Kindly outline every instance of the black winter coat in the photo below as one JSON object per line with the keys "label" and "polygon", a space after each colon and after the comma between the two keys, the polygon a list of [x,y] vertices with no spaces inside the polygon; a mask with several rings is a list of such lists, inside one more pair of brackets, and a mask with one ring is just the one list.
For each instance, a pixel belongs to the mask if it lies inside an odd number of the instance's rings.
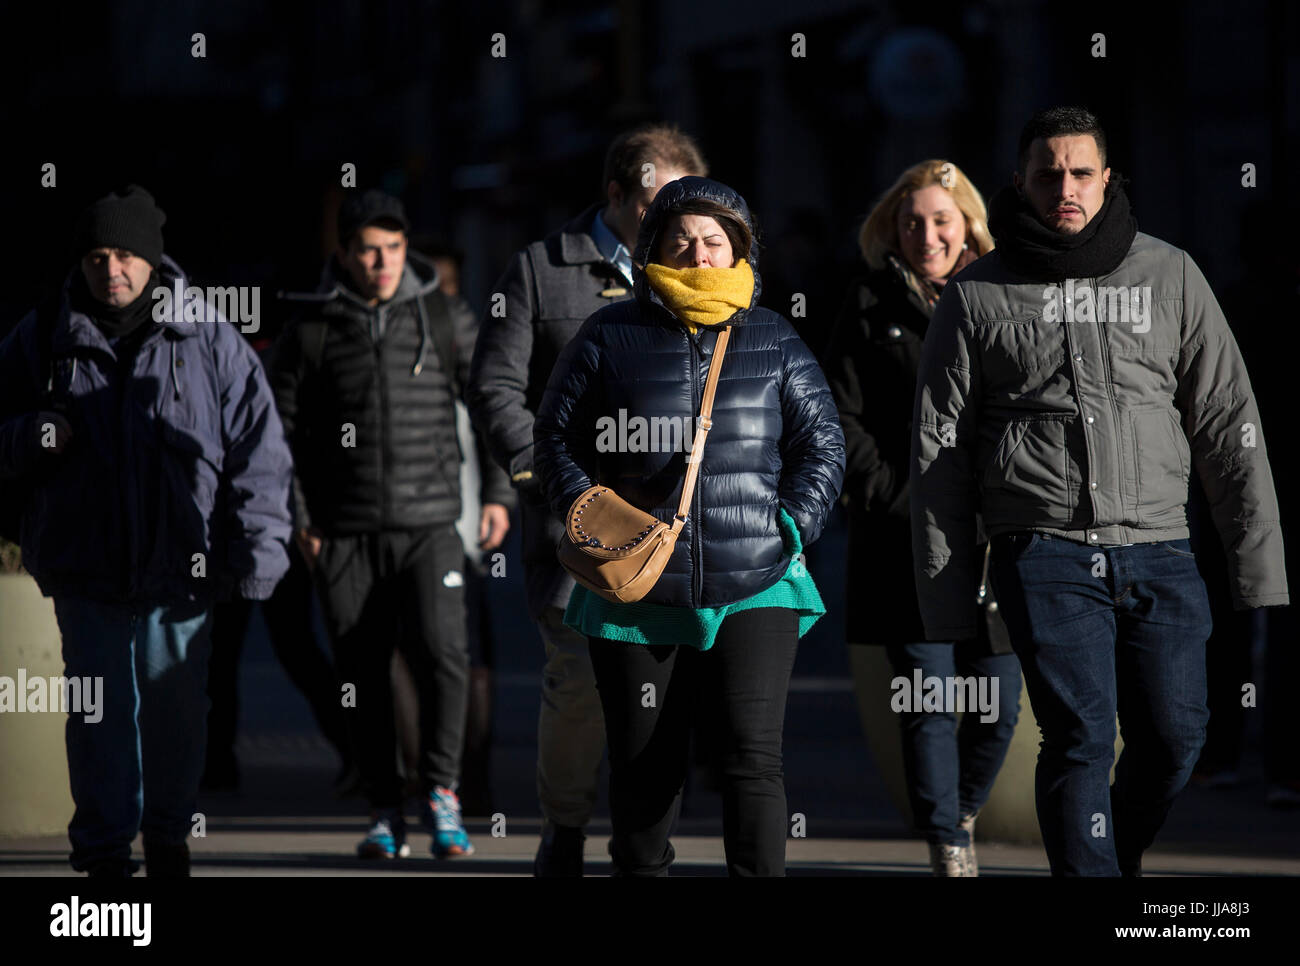
{"label": "black winter coat", "polygon": [[[756,305],[759,295],[756,251],[750,253],[756,281],[752,305],[731,316],[732,334],[719,379],[710,431],[689,516],[666,569],[645,602],[694,608],[718,606],[751,597],[779,580],[791,560],[778,526],[778,509],[784,507],[795,520],[805,547],[817,539],[842,482],[845,446],[831,394],[817,362],[786,319]],[[703,326],[693,335],[670,313],[638,268],[634,282],[635,300],[606,307],[589,318],[555,365],[534,428],[534,460],[554,512],[563,519],[574,499],[592,484],[608,485],[632,504],[670,523],[680,499],[688,447],[685,441],[665,453],[648,441],[636,451],[597,451],[598,420],[671,420],[659,426],[694,426],[720,328]],[[690,177],[664,185],[643,219],[633,263],[644,266],[671,204],[691,196],[727,204],[752,224],[746,204],[733,190],[707,179]]]}
{"label": "black winter coat", "polygon": [[[882,269],[866,271],[852,285],[838,317],[826,354],[826,374],[840,413],[847,453],[844,493],[849,509],[846,634],[848,642],[882,644],[925,641],[913,577],[909,504],[909,474],[913,402],[922,346],[932,309],[903,280],[891,266]],[[972,610],[976,606],[972,587]]]}
{"label": "black winter coat", "polygon": [[[340,270],[331,259],[318,294],[295,297],[311,306],[299,321],[328,320],[321,344],[305,345],[323,330],[290,322],[278,339],[271,362],[273,392],[295,461],[294,509],[296,526],[315,526],[328,535],[419,528],[456,521],[461,511],[459,477],[462,458],[456,430],[453,381],[443,369],[429,321],[442,300],[453,321],[456,382],[467,380],[477,326],[475,315],[464,300],[439,292],[437,271],[430,261],[410,251],[397,293],[388,301],[372,307],[338,278]],[[490,460],[481,458],[482,501],[514,505],[514,495],[503,472]]]}

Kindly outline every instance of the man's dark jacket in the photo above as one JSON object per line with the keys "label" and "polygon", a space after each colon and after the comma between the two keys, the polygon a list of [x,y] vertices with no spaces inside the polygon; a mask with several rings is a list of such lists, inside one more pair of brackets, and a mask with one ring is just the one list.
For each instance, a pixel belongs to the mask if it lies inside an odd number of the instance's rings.
{"label": "man's dark jacket", "polygon": [[563,528],[547,511],[533,467],[533,422],[556,358],[589,316],[609,303],[630,298],[630,283],[598,250],[590,232],[600,207],[594,205],[555,232],[515,254],[496,286],[483,320],[466,397],[476,427],[485,434],[494,460],[509,471],[523,497],[522,537],[529,610],[536,618],[549,606],[565,606],[574,584],[556,560],[555,548]]}
{"label": "man's dark jacket", "polygon": [[[295,462],[294,499],[295,525],[315,527],[328,535],[420,528],[454,522],[462,512],[459,479],[461,458],[454,413],[455,386],[467,380],[477,323],[466,301],[440,292],[436,268],[419,254],[410,251],[394,298],[373,306],[342,280],[341,269],[331,259],[318,293],[288,296],[306,306],[302,317],[288,324],[274,347],[271,383]],[[433,314],[451,313],[455,373],[449,378],[435,345]],[[512,506],[515,498],[503,473],[484,461],[482,501]]]}
{"label": "man's dark jacket", "polygon": [[[168,314],[152,319],[127,370],[91,317],[73,308],[69,297],[77,269],[68,275],[52,318],[39,311],[29,314],[0,345],[0,477],[31,489],[20,521],[23,562],[45,595],[160,604],[221,599],[235,593],[249,599],[266,599],[288,567],[290,457],[260,361],[235,327],[213,310],[205,321],[185,322],[182,303],[173,301]],[[36,447],[38,410],[60,410],[73,429],[63,453],[45,455]],[[177,264],[164,255],[157,272],[160,287],[189,286]]]}

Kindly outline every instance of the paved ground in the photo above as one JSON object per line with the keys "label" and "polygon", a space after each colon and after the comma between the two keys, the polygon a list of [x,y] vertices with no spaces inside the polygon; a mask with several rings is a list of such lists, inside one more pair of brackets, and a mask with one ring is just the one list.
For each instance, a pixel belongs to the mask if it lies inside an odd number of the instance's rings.
{"label": "paved ground", "polygon": [[[356,861],[353,848],[363,833],[363,803],[333,798],[330,787],[337,765],[332,751],[315,733],[305,701],[288,685],[256,622],[242,671],[242,729],[237,751],[245,774],[239,794],[205,795],[200,806],[207,817],[207,837],[192,841],[196,875],[528,875],[540,825],[534,783],[536,722],[539,699],[540,649],[530,624],[524,621],[517,573],[497,584],[496,682],[491,810],[469,817],[468,825],[478,851],[471,859],[436,863],[427,853],[427,834],[412,834],[413,858],[379,865]],[[841,626],[830,616],[803,640],[787,717],[786,760],[789,811],[806,814],[807,838],[789,840],[789,868],[792,875],[927,875],[927,847],[907,835],[868,754],[849,685]],[[1249,735],[1243,786],[1230,790],[1189,789],[1178,802],[1156,848],[1149,853],[1144,868],[1148,875],[1300,875],[1300,811],[1274,811],[1262,806],[1264,790],[1253,735]],[[689,785],[675,845],[679,856],[673,874],[723,874],[719,798]],[[0,875],[67,875],[65,836],[0,841]],[[981,872],[994,876],[1046,875],[1048,867],[1041,848],[980,843]],[[838,575],[824,564],[843,558],[833,530],[809,562],[834,616],[839,606]],[[603,796],[586,850],[592,874],[608,873],[605,849],[608,827]],[[493,837],[491,813],[503,816],[505,836]]]}

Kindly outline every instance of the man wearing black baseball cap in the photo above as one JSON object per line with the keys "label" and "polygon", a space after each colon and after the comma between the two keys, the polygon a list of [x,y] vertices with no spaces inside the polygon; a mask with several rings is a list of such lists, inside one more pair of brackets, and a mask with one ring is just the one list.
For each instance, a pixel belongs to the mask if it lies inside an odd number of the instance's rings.
{"label": "man wearing black baseball cap", "polygon": [[[371,814],[369,831],[357,849],[362,858],[393,858],[408,854],[403,813],[404,784],[398,773],[390,669],[394,645],[403,650],[420,698],[422,815],[433,836],[432,851],[439,859],[467,855],[474,851],[462,823],[457,794],[468,693],[468,667],[462,543],[454,525],[461,512],[460,463],[455,404],[467,379],[477,328],[476,316],[463,299],[443,293],[433,262],[407,249],[408,220],[399,200],[373,189],[346,199],[338,214],[338,246],[317,292],[286,296],[306,306],[301,318],[287,326],[277,343],[271,368],[276,400],[295,459],[294,512],[298,546],[316,574],[340,683],[355,696],[345,716]],[[479,543],[485,551],[500,546],[508,526],[508,507],[515,498],[504,473],[489,460],[481,443],[483,473]]]}

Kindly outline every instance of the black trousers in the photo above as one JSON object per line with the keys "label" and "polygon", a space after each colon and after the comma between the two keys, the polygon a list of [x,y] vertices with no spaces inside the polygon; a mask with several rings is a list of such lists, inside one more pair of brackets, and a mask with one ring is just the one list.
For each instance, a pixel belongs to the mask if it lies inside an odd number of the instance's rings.
{"label": "black trousers", "polygon": [[324,541],[316,572],[340,685],[353,685],[353,707],[345,688],[341,691],[344,713],[364,791],[374,809],[401,806],[404,783],[399,772],[390,669],[394,647],[400,648],[414,680],[419,700],[420,754],[420,784],[425,793],[436,785],[454,787],[458,781],[468,693],[468,657],[464,598],[463,547],[451,523],[424,529],[330,536]]}
{"label": "black trousers", "polygon": [[728,872],[734,876],[784,876],[788,816],[782,765],[782,735],[789,684],[798,642],[798,614],[784,608],[755,608],[726,617],[710,650],[702,652],[691,646],[644,646],[590,637],[589,647],[605,720],[610,764],[611,854],[617,875],[664,876],[675,855],[668,836],[678,813],[688,764],[690,734],[693,726],[708,755],[716,761],[723,781],[724,839]]}

